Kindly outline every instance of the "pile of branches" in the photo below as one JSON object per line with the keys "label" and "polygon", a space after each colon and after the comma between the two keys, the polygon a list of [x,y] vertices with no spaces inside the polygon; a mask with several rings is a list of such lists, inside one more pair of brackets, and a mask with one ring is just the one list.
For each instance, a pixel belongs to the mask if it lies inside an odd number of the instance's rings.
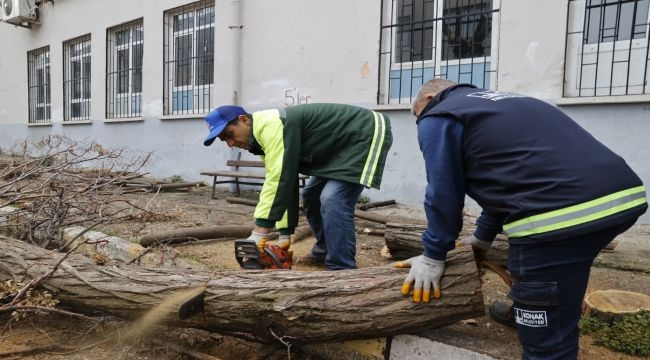
{"label": "pile of branches", "polygon": [[5,224],[0,224],[8,234],[44,248],[53,248],[62,246],[60,236],[62,228],[77,225],[90,227],[133,216],[148,211],[130,202],[124,195],[128,190],[122,184],[143,176],[140,172],[151,158],[151,153],[139,153],[122,148],[118,149],[107,149],[95,141],[85,142],[77,141],[61,135],[51,135],[33,142],[23,141],[8,153],[2,156],[0,162],[0,207],[11,206],[19,210],[11,215]]}

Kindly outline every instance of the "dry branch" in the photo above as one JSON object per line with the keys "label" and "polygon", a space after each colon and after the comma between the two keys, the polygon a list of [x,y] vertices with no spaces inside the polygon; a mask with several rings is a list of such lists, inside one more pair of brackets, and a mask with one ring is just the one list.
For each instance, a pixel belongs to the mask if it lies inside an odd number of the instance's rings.
{"label": "dry branch", "polygon": [[[74,254],[68,256],[55,273],[40,284],[54,294],[62,306],[73,308],[78,312],[107,313],[123,318],[134,319],[167,300],[167,304],[155,318],[160,324],[175,327],[193,327],[231,335],[248,334],[259,341],[276,342],[280,339],[288,343],[299,344],[385,336],[415,332],[447,325],[465,319],[483,315],[484,311],[480,280],[471,251],[460,250],[449,253],[445,274],[442,280],[443,297],[428,304],[417,304],[400,294],[399,290],[407,272],[390,266],[331,272],[327,271],[304,272],[294,271],[186,271],[170,269],[147,269],[122,266],[97,266],[85,257]],[[2,237],[0,241],[0,276],[30,279],[37,278],[51,269],[62,255],[14,239]],[[178,320],[175,306],[169,302],[170,297],[205,286],[205,313],[185,321]]]}

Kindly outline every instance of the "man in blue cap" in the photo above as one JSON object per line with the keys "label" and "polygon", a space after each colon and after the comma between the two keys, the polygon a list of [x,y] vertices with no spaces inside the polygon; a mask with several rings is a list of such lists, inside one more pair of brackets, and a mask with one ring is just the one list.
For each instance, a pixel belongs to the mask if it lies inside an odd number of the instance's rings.
{"label": "man in blue cap", "polygon": [[311,175],[303,191],[303,205],[307,219],[317,240],[311,251],[312,260],[322,263],[330,270],[355,269],[356,240],[354,222],[354,211],[357,200],[365,187],[379,189],[387,155],[392,142],[390,123],[387,116],[361,107],[339,104],[305,104],[286,108],[259,111],[249,114],[242,107],[230,105],[218,107],[209,113],[205,119],[210,131],[203,145],[210,146],[217,137],[229,146],[243,149],[260,156],[265,165],[266,177],[254,215],[256,224],[249,238],[258,244],[275,227],[280,233],[279,247],[287,248],[290,242],[289,237],[297,226],[299,201],[298,174]]}

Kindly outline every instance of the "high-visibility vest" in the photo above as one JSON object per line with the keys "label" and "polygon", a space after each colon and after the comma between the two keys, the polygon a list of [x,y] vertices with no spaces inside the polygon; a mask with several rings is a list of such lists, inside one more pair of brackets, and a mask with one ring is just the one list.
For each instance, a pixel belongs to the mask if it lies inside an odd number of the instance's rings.
{"label": "high-visibility vest", "polygon": [[517,238],[539,234],[567,228],[603,218],[647,203],[645,186],[637,186],[589,201],[564,208],[528,217],[504,225],[503,229],[509,238]]}

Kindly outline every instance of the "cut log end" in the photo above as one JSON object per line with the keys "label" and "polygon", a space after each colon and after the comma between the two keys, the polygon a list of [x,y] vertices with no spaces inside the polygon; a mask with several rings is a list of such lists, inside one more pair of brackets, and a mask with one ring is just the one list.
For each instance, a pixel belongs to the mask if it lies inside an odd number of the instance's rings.
{"label": "cut log end", "polygon": [[584,315],[593,316],[606,321],[617,319],[623,316],[635,314],[646,310],[650,310],[650,296],[642,294],[627,291],[615,290],[598,290],[591,293],[585,298],[584,305]]}

